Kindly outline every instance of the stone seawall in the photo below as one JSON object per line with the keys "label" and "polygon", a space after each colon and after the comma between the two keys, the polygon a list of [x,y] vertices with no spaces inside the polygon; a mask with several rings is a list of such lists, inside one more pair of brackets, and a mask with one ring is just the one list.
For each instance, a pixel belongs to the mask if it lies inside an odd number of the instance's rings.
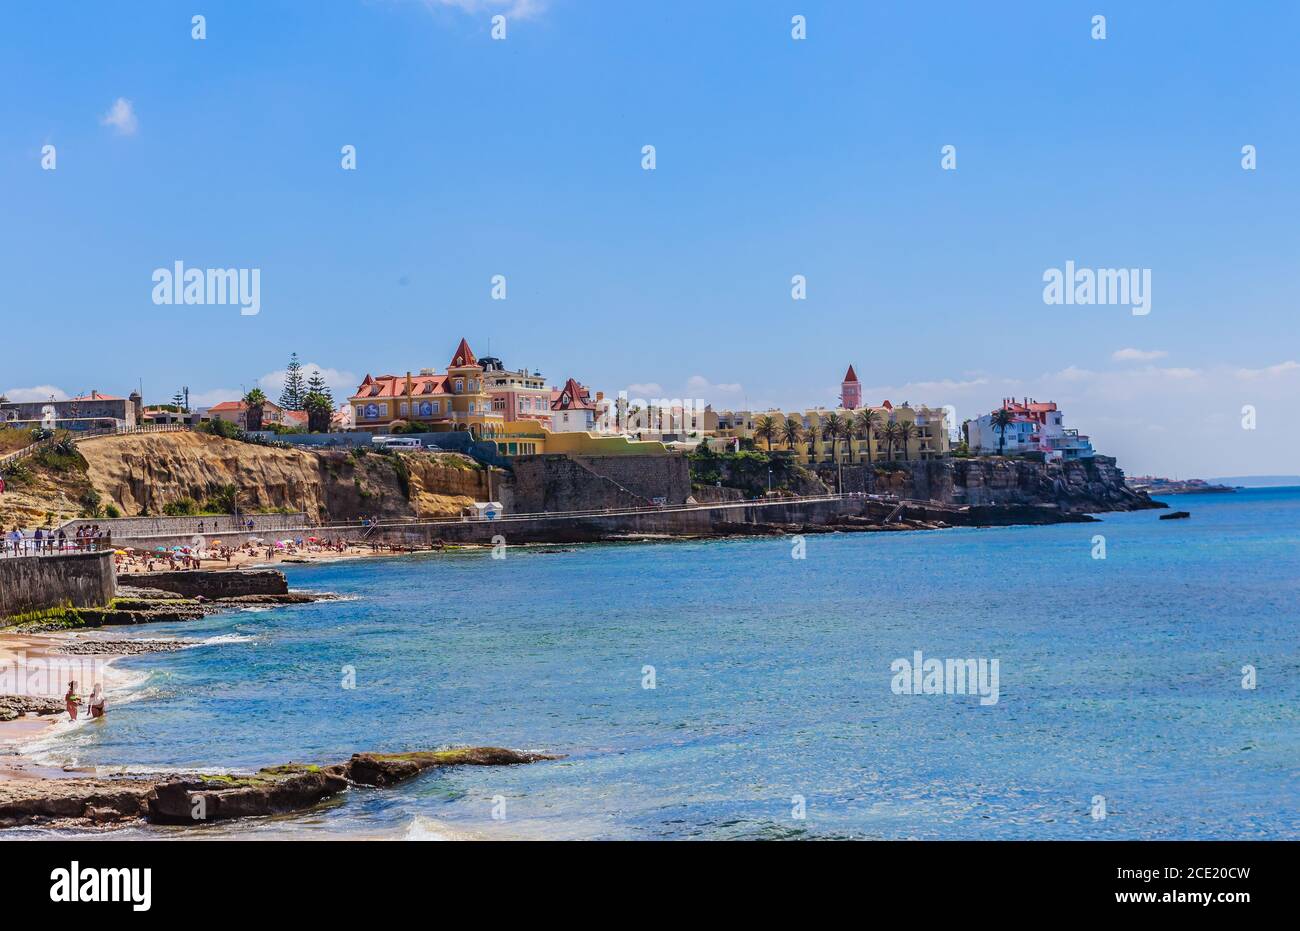
{"label": "stone seawall", "polygon": [[516,457],[513,476],[514,512],[525,513],[644,507],[661,497],[667,505],[683,504],[690,493],[689,465],[684,456],[645,456],[639,455],[574,457],[546,454]]}
{"label": "stone seawall", "polygon": [[18,557],[0,559],[0,617],[70,605],[79,608],[100,607],[108,604],[115,595],[116,585],[112,553],[107,552],[44,556]]}
{"label": "stone seawall", "polygon": [[188,570],[132,574],[126,577],[131,586],[169,591],[189,598],[200,597],[211,599],[231,598],[249,595],[281,595],[289,592],[285,576],[277,570],[248,570],[230,571]]}
{"label": "stone seawall", "polygon": [[505,538],[507,544],[597,542],[637,536],[716,536],[752,532],[778,532],[782,529],[836,524],[850,518],[869,518],[869,506],[880,507],[867,499],[847,498],[808,502],[753,502],[676,510],[647,509],[636,513],[575,517],[551,516],[419,525],[408,528],[386,528],[370,538],[412,545],[426,545],[439,542],[454,544],[491,544],[497,536]]}

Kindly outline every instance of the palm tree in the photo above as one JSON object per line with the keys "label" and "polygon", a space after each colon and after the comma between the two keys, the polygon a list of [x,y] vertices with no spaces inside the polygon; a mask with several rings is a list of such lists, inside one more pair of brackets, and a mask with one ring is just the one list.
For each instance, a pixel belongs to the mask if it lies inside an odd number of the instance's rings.
{"label": "palm tree", "polygon": [[835,412],[831,412],[821,421],[822,437],[831,441],[832,461],[838,461],[838,441],[843,433],[843,419]]}
{"label": "palm tree", "polygon": [[1005,443],[1005,434],[1006,430],[1014,421],[1013,413],[1005,406],[992,413],[992,424],[994,428],[998,430],[1000,435],[999,442],[999,455],[1003,455]]}
{"label": "palm tree", "polygon": [[875,430],[875,426],[879,419],[879,413],[869,408],[863,408],[854,415],[854,424],[855,432],[866,441],[866,448],[868,464],[872,464],[871,440]]}
{"label": "palm tree", "polygon": [[898,431],[898,436],[902,444],[904,461],[909,460],[908,447],[908,442],[910,438],[918,435],[918,431],[914,423],[908,422],[897,423]]}
{"label": "palm tree", "polygon": [[887,452],[887,461],[893,461],[893,456],[894,446],[899,437],[899,428],[897,422],[890,422],[885,425],[878,435],[885,441]]}
{"label": "palm tree", "polygon": [[772,449],[772,442],[776,438],[779,428],[775,418],[770,415],[763,415],[757,420],[754,432],[755,438],[766,441],[769,454]]}
{"label": "palm tree", "polygon": [[809,460],[809,464],[816,464],[818,456],[818,446],[819,430],[816,422],[811,422],[809,426],[802,431],[803,438],[807,445]]}
{"label": "palm tree", "polygon": [[851,464],[853,457],[853,447],[852,442],[855,437],[856,431],[854,425],[854,420],[852,414],[847,414],[842,418],[840,434],[845,443],[848,454],[848,459]]}
{"label": "palm tree", "polygon": [[267,399],[263,391],[259,388],[253,388],[242,399],[247,408],[245,422],[247,431],[254,432],[262,430],[263,425],[264,409]]}
{"label": "palm tree", "polygon": [[792,451],[802,435],[802,427],[798,420],[792,416],[788,416],[781,427],[779,433],[780,440]]}

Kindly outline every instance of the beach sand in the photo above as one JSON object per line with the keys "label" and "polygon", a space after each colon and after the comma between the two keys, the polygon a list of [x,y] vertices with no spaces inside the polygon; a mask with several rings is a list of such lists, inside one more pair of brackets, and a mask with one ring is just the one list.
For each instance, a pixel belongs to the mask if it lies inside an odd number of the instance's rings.
{"label": "beach sand", "polygon": [[[0,694],[20,694],[61,700],[68,686],[64,676],[83,674],[72,670],[91,669],[103,671],[105,693],[111,709],[114,696],[114,682],[107,669],[120,656],[100,654],[85,656],[62,654],[56,649],[77,635],[61,634],[0,634],[0,667],[5,675]],[[65,711],[55,715],[28,714],[9,721],[0,722],[0,780],[22,778],[54,778],[78,775],[72,771],[37,763],[25,755],[23,748],[31,742],[44,737],[60,722],[69,720]],[[94,682],[78,682],[78,692],[86,702]],[[89,715],[84,703],[79,717]],[[47,674],[36,674],[42,663]],[[24,683],[24,689],[15,688],[16,683]]]}

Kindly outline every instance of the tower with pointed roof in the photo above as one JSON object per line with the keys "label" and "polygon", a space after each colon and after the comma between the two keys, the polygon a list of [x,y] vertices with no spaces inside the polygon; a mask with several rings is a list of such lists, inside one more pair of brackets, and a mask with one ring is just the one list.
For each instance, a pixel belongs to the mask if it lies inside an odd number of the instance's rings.
{"label": "tower with pointed roof", "polygon": [[850,364],[841,384],[841,405],[844,409],[853,410],[862,406],[862,388],[852,365]]}
{"label": "tower with pointed roof", "polygon": [[473,427],[481,433],[485,418],[492,414],[491,401],[484,382],[484,370],[466,339],[462,338],[448,366],[446,380],[452,396],[449,403],[452,409],[453,429],[469,429]]}

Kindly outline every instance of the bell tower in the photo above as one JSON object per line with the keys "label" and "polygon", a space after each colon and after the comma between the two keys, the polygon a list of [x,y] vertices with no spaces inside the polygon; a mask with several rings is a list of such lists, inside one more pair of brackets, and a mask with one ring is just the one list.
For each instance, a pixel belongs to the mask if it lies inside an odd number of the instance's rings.
{"label": "bell tower", "polygon": [[862,392],[861,385],[851,363],[842,381],[840,399],[842,407],[849,410],[860,408],[862,404]]}

